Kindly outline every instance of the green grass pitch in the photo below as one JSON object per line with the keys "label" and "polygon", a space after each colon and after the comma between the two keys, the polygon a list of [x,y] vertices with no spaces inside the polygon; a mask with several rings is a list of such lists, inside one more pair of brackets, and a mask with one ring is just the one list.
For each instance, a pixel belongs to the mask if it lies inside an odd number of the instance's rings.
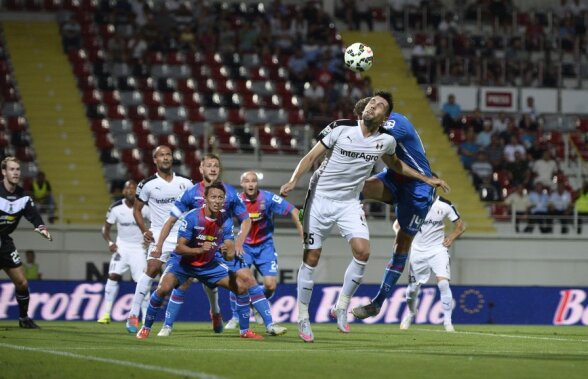
{"label": "green grass pitch", "polygon": [[[351,334],[342,334],[336,330],[335,324],[313,324],[316,342],[307,345],[298,338],[296,325],[290,323],[288,334],[280,337],[267,337],[261,341],[239,339],[236,330],[214,335],[210,323],[178,323],[171,337],[156,337],[162,323],[157,323],[149,339],[142,341],[127,333],[122,322],[100,325],[94,322],[39,322],[41,330],[21,330],[16,321],[0,321],[0,378],[159,378],[271,378],[275,379],[298,378],[436,378],[544,378],[567,379],[588,378],[588,327],[456,325],[457,333],[445,333],[441,326],[416,325],[407,331],[400,331],[397,325],[375,325],[351,324]],[[254,325],[255,330],[261,334],[263,327]]]}

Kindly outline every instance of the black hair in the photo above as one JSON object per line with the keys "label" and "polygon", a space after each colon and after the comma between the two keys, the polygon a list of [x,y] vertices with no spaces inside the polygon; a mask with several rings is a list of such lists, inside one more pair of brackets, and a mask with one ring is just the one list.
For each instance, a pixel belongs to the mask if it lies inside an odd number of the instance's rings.
{"label": "black hair", "polygon": [[392,112],[394,104],[393,103],[393,98],[391,93],[390,92],[382,91],[376,91],[373,96],[378,96],[384,98],[388,104],[389,109],[388,112]]}
{"label": "black hair", "polygon": [[354,114],[359,118],[363,117],[362,116],[363,111],[368,103],[370,101],[371,97],[366,97],[357,101],[354,107]]}
{"label": "black hair", "polygon": [[226,194],[226,190],[223,184],[219,181],[215,181],[205,188],[205,198],[208,194],[210,189],[218,189],[222,191],[222,192]]}

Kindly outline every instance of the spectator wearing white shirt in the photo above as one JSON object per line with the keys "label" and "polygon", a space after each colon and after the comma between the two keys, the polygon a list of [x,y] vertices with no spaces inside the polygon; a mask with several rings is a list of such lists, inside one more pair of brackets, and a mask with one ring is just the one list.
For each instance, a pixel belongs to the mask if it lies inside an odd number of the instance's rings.
{"label": "spectator wearing white shirt", "polygon": [[532,205],[530,209],[530,214],[529,223],[523,232],[528,233],[533,232],[535,224],[538,224],[541,233],[550,233],[552,230],[545,218],[548,214],[549,198],[549,189],[543,186],[540,182],[536,182],[534,190],[529,193],[529,200],[531,201]]}
{"label": "spectator wearing white shirt", "polygon": [[504,148],[504,155],[506,162],[515,162],[515,153],[518,152],[522,154],[526,154],[526,150],[524,146],[520,142],[518,136],[514,135],[510,136],[510,141]]}
{"label": "spectator wearing white shirt", "polygon": [[549,200],[548,212],[551,217],[548,221],[551,230],[551,225],[556,218],[561,222],[561,233],[566,235],[569,231],[568,225],[571,223],[571,217],[573,209],[573,205],[571,193],[566,188],[564,182],[558,182],[557,186],[557,190],[550,195]]}
{"label": "spectator wearing white shirt", "polygon": [[533,205],[526,191],[522,185],[517,185],[514,192],[507,196],[508,197],[504,200],[504,204],[509,206],[509,212],[512,216],[513,212],[515,215],[515,230],[518,234],[519,230],[519,225],[521,221],[527,221],[528,219],[529,210]]}
{"label": "spectator wearing white shirt", "polygon": [[543,154],[542,158],[534,162],[532,166],[532,172],[536,175],[534,181],[540,183],[548,188],[552,188],[553,184],[553,178],[558,170],[558,166],[556,162],[552,159],[551,154],[547,149]]}

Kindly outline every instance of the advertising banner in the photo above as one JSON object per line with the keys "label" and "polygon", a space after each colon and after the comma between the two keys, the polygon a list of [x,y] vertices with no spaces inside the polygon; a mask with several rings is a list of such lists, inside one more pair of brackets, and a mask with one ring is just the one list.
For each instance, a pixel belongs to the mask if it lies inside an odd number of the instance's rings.
{"label": "advertising banner", "polygon": [[[452,320],[456,324],[526,324],[549,325],[588,325],[588,288],[546,287],[501,287],[479,286],[452,286],[455,303]],[[100,282],[68,281],[30,281],[31,294],[28,314],[36,320],[54,320],[95,321],[103,314],[104,284]],[[281,284],[271,301],[273,318],[277,322],[297,322],[296,284]],[[316,284],[310,307],[311,322],[330,322],[329,310],[336,302],[341,285]],[[415,324],[440,324],[444,321],[437,286],[424,286],[421,291]],[[188,291],[178,321],[209,321],[209,303],[200,284],[196,283]],[[363,323],[399,323],[406,311],[405,286],[399,286],[384,304],[378,316],[366,319]],[[0,280],[0,319],[17,320],[18,310],[13,283]],[[113,321],[124,321],[131,306],[135,285],[130,282],[122,282],[111,315]],[[379,285],[362,285],[351,300],[350,308],[367,303],[377,293]],[[227,291],[220,289],[220,303],[224,320],[231,318]],[[159,315],[161,320],[165,312],[162,308]],[[349,320],[354,321],[353,315],[349,314]]]}

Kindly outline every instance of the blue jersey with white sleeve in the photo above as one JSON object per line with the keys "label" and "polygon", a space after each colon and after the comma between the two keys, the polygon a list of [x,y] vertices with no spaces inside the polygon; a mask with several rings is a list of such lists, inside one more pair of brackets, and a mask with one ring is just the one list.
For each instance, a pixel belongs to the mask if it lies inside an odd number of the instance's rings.
{"label": "blue jersey with white sleeve", "polygon": [[[410,178],[399,174],[390,169],[385,169],[375,177],[382,181],[386,188],[393,195],[393,201],[396,205],[396,216],[403,231],[414,236],[418,231],[427,214],[430,207],[433,202],[435,192],[433,187],[419,180]],[[397,144],[396,153],[399,159],[423,175],[432,177],[432,172],[422,143],[417,131],[407,117],[399,113],[392,112],[383,126],[387,134],[392,135],[396,140]]]}
{"label": "blue jersey with white sleeve", "polygon": [[431,169],[426,155],[425,150],[419,135],[415,128],[406,116],[396,112],[392,112],[383,126],[387,134],[391,135],[396,139],[397,143],[396,153],[399,159],[403,161],[412,168],[426,176],[431,176]]}

